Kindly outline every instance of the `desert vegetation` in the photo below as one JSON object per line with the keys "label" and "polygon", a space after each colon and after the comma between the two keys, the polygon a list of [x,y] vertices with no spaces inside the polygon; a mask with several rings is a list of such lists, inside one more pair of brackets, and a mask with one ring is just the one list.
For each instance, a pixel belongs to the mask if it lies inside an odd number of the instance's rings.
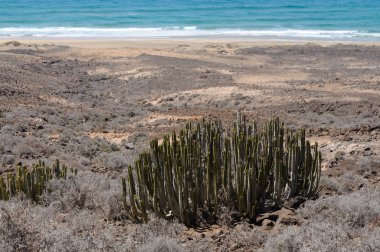
{"label": "desert vegetation", "polygon": [[[245,117],[238,111],[236,122],[232,130],[223,129],[221,121],[190,123],[179,134],[165,135],[162,144],[158,144],[158,139],[152,140],[149,152],[143,152],[135,162],[134,170],[130,165],[127,170],[128,182],[122,177],[122,199],[124,210],[129,219],[136,222],[147,222],[149,209],[159,217],[168,218],[174,217],[188,226],[194,225],[199,218],[197,216],[200,211],[208,215],[210,219],[217,219],[223,205],[231,211],[238,211],[240,218],[252,221],[266,209],[279,208],[284,200],[295,196],[314,197],[320,192],[321,154],[316,143],[312,146],[305,138],[305,129],[296,132],[285,128],[282,122],[277,118],[266,123],[263,132],[259,132],[255,122],[251,125],[247,124]],[[25,196],[38,203],[41,195],[55,193],[51,190],[46,191],[46,184],[53,179],[67,179],[68,167],[57,160],[51,168],[41,161],[32,165],[31,169],[21,164],[12,172],[7,172],[0,177],[0,200],[7,200],[16,196]],[[77,170],[71,167],[71,174],[77,174]],[[129,199],[127,204],[127,193]],[[133,182],[137,179],[138,183]]]}
{"label": "desert vegetation", "polygon": [[[111,181],[93,181],[91,190],[85,188],[93,177],[88,173],[82,173],[80,178],[73,177],[78,173],[76,169],[70,169],[71,174],[68,178],[68,167],[57,160],[51,168],[41,161],[35,164],[28,170],[27,166],[18,165],[16,172],[7,172],[0,177],[0,200],[10,201],[9,206],[13,206],[12,196],[28,204],[28,208],[39,208],[36,203],[48,208],[52,207],[61,212],[86,209],[103,210],[104,217],[124,222],[124,215],[129,221],[151,223],[156,217],[174,222],[178,221],[188,226],[207,227],[233,217],[235,221],[230,221],[229,225],[244,220],[256,224],[256,218],[259,214],[280,209],[283,201],[297,196],[316,197],[320,189],[319,185],[321,170],[321,154],[316,143],[312,146],[305,138],[305,129],[297,132],[285,128],[282,122],[277,118],[266,123],[262,132],[258,129],[256,123],[249,125],[239,111],[235,125],[231,130],[223,129],[221,121],[190,123],[178,134],[165,135],[162,144],[158,144],[158,138],[151,142],[150,151],[140,154],[133,170],[130,165],[127,170],[128,182],[122,177],[122,189],[107,200],[94,202],[94,195],[88,199],[88,193],[96,193],[95,187],[100,187],[104,182],[108,191],[111,186]],[[29,228],[18,222],[17,217],[12,215],[7,208],[1,208],[4,221],[3,232],[10,241],[3,243],[4,248],[18,250],[31,249],[30,240],[33,236]],[[146,244],[140,247],[140,251],[160,250],[177,251],[185,250],[173,238],[158,237],[145,240]],[[34,249],[51,248],[44,243],[33,243]],[[178,223],[180,231],[186,228]],[[98,247],[104,249],[116,247],[107,247]]]}
{"label": "desert vegetation", "polygon": [[[67,178],[68,168],[63,164],[61,166],[58,159],[52,168],[45,165],[45,163],[40,161],[39,163],[33,164],[32,168],[29,170],[27,166],[22,166],[22,164],[19,164],[15,172],[9,172],[5,174],[7,175],[0,176],[0,200],[8,200],[12,197],[17,196],[21,194],[34,201],[38,202],[40,196],[42,195],[46,188],[45,188],[48,181],[54,178],[61,179],[59,178],[65,179]],[[74,173],[74,169],[71,169],[71,172]]]}
{"label": "desert vegetation", "polygon": [[[123,178],[123,194],[125,209],[130,219],[139,222],[147,222],[147,210],[153,211],[158,217],[167,218],[175,217],[188,226],[194,225],[199,220],[198,213],[202,211],[203,219],[218,219],[222,204],[231,211],[237,211],[239,217],[252,221],[266,209],[281,207],[283,198],[287,199],[297,196],[311,197],[316,196],[320,189],[319,184],[321,169],[321,154],[316,143],[312,147],[309,141],[305,140],[305,130],[294,132],[285,128],[278,118],[265,124],[263,132],[259,132],[255,123],[248,125],[244,117],[238,112],[234,128],[229,131],[223,128],[220,121],[199,123],[195,124],[189,123],[178,135],[174,132],[171,137],[168,135],[164,136],[163,143],[159,145],[157,139],[152,141],[150,145],[150,152],[141,153],[135,164],[135,170],[128,166],[129,205],[127,205],[127,183]],[[135,186],[136,176],[138,181]]]}
{"label": "desert vegetation", "polygon": [[[31,171],[40,159],[46,167],[55,168],[57,159],[68,167],[66,179],[56,177],[53,170],[36,202],[22,193],[17,193],[5,201],[0,199],[0,251],[313,251],[379,251],[380,224],[379,189],[380,180],[379,123],[380,119],[379,86],[380,80],[379,67],[380,51],[378,46],[340,45],[291,45],[223,44],[171,45],[166,48],[126,48],[97,50],[51,45],[12,43],[0,45],[0,174],[7,185],[7,174],[13,174],[16,182],[19,164]],[[203,145],[199,163],[202,190],[198,190],[207,203],[194,216],[192,194],[181,198],[184,205],[189,204],[181,221],[181,212],[175,212],[176,205],[158,205],[159,214],[154,211],[152,188],[139,181],[139,174],[156,171],[153,153],[159,153],[159,160],[194,166],[190,159],[182,159],[182,153],[194,154]],[[251,195],[253,203],[256,196],[266,200],[264,204],[250,212],[246,207],[248,180],[256,177],[243,172],[253,166],[261,171],[260,158],[268,157],[258,144],[258,166],[247,157],[245,148],[238,155],[234,146],[245,145],[254,150],[255,144],[267,138],[266,123],[277,116],[284,128],[282,167],[287,167],[288,181],[280,183],[280,190],[275,191],[275,177],[276,150],[272,148],[271,169],[267,170],[268,182],[264,195]],[[309,181],[299,177],[295,194],[290,194],[291,180],[288,138],[289,134],[299,142],[310,143],[311,160],[315,161],[315,141],[321,158],[321,171],[319,183],[312,183],[311,192],[319,191],[316,198],[300,181]],[[215,138],[185,145],[180,142],[196,139],[197,123],[185,127],[190,122],[199,122],[202,132],[209,123]],[[237,109],[246,117],[246,127],[252,126],[251,136],[235,126]],[[233,174],[231,181],[225,181],[224,171],[242,175],[240,190]],[[146,190],[146,217],[142,218],[141,189]],[[197,180],[192,176],[182,182],[190,188]],[[173,181],[180,181],[181,170],[172,173]],[[130,218],[133,201],[136,207],[137,219]],[[177,155],[166,155],[163,151],[175,148]],[[207,177],[207,156],[210,161],[211,177]],[[134,179],[135,193],[130,191],[130,178]],[[171,185],[175,193],[181,192],[176,184]],[[222,164],[217,172],[213,171],[215,163]],[[232,162],[225,170],[225,158]],[[176,132],[174,142],[173,135],[165,136],[169,132]],[[281,191],[280,202],[275,196]],[[70,167],[77,168],[77,173],[71,171]],[[237,199],[240,192],[244,201]],[[164,184],[157,183],[161,191]],[[241,159],[245,167],[241,170]]]}

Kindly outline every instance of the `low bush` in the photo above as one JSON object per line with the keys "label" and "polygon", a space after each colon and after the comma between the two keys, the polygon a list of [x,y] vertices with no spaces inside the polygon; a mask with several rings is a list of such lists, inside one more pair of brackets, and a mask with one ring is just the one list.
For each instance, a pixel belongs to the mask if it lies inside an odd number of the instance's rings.
{"label": "low bush", "polygon": [[301,226],[293,226],[285,228],[279,235],[271,237],[267,242],[265,247],[265,251],[378,251],[380,248],[380,240],[378,239],[380,232],[379,222],[380,216],[380,202],[375,199],[380,199],[380,191],[377,189],[370,188],[344,195],[336,195],[331,197],[320,199],[314,202],[307,202],[304,208],[299,209],[299,214],[306,219],[308,219],[307,223]]}
{"label": "low bush", "polygon": [[183,252],[188,251],[175,240],[170,238],[164,237],[159,237],[156,237],[151,240],[147,241],[148,242],[144,244],[136,251],[141,252]]}
{"label": "low bush", "polygon": [[101,153],[98,158],[99,163],[100,161],[100,166],[104,167],[112,171],[121,171],[125,168],[127,168],[128,164],[127,160],[120,153],[114,152],[116,153]]}

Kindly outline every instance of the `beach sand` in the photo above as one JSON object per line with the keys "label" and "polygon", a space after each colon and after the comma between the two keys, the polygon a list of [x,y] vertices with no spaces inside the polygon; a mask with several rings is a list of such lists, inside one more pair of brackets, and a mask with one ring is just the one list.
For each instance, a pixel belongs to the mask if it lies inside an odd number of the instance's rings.
{"label": "beach sand", "polygon": [[[42,39],[34,40],[22,39],[20,44],[0,40],[0,125],[3,146],[0,146],[3,168],[20,161],[29,162],[40,159],[53,160],[57,158],[73,166],[97,172],[113,172],[132,163],[139,153],[147,148],[149,140],[178,129],[188,122],[203,118],[220,119],[227,124],[232,123],[237,110],[241,110],[248,118],[257,120],[260,124],[271,117],[278,116],[291,128],[306,127],[309,140],[319,142],[323,156],[323,174],[338,179],[348,172],[359,176],[374,171],[366,180],[369,186],[379,184],[380,157],[380,43],[345,43],[298,41],[200,40],[193,39],[171,40],[114,40],[104,39],[92,40]],[[357,190],[364,185],[356,181],[349,181],[347,187],[351,190]],[[90,147],[94,144],[101,146],[94,152]],[[331,189],[324,189],[323,193],[334,194]]]}

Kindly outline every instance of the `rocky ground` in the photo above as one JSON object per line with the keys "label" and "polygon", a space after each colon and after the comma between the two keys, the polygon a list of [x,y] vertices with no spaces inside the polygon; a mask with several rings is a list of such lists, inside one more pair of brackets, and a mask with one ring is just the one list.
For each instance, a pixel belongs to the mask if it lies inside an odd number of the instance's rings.
{"label": "rocky ground", "polygon": [[[55,248],[59,251],[96,250],[148,250],[165,245],[173,250],[230,250],[245,251],[261,249],[268,251],[293,251],[310,249],[314,251],[333,251],[343,247],[350,251],[375,251],[380,248],[380,60],[380,47],[367,45],[270,44],[266,45],[243,43],[173,43],[161,48],[149,47],[145,48],[127,47],[114,49],[78,48],[45,44],[21,44],[14,42],[0,45],[0,173],[11,169],[19,162],[28,163],[40,160],[51,162],[57,158],[81,171],[75,184],[54,182],[51,186],[60,191],[60,195],[46,195],[46,206],[35,206],[19,199],[9,203],[0,203],[3,212],[0,218],[11,219],[19,232],[25,229],[24,240],[0,243],[5,248],[38,250],[42,248]],[[281,210],[261,216],[257,224],[237,223],[229,226],[226,212],[226,222],[201,229],[188,229],[179,224],[156,220],[144,225],[137,225],[113,220],[117,203],[114,199],[119,191],[119,178],[140,152],[148,147],[149,140],[178,129],[187,122],[203,119],[220,119],[227,125],[233,122],[237,110],[241,110],[251,120],[256,120],[259,124],[274,116],[278,116],[291,128],[305,127],[309,139],[320,144],[323,155],[322,193],[318,200],[307,202],[291,202]],[[80,205],[74,200],[81,194],[87,194],[87,201]],[[12,234],[4,231],[2,236],[13,241]],[[64,237],[71,245],[64,245],[57,237]],[[43,230],[38,225],[45,222]]]}

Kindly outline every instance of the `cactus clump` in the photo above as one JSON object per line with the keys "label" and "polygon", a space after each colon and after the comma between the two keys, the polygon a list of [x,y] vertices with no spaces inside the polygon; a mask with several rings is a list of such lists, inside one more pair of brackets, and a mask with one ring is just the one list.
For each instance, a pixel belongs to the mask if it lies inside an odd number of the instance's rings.
{"label": "cactus clump", "polygon": [[158,217],[167,218],[175,217],[188,226],[196,224],[199,211],[206,212],[216,220],[222,204],[240,213],[241,219],[254,220],[258,214],[269,207],[276,208],[280,207],[283,201],[294,196],[312,197],[318,194],[321,171],[321,155],[316,142],[313,146],[305,138],[305,129],[295,131],[285,128],[283,123],[277,118],[271,120],[264,125],[263,130],[259,132],[255,123],[249,126],[239,112],[234,127],[230,130],[224,130],[220,121],[210,122],[190,123],[177,135],[174,131],[171,136],[164,136],[163,143],[159,145],[158,140],[153,140],[150,145],[150,151],[142,153],[135,162],[135,168],[128,167],[128,177],[122,179],[123,197],[123,203],[127,217],[136,222],[146,222],[148,218],[147,211],[153,211]]}
{"label": "cactus clump", "polygon": [[[40,161],[37,163],[33,164],[31,170],[26,166],[19,165],[14,172],[10,172],[5,175],[7,176],[0,176],[0,200],[8,200],[13,197],[21,193],[33,201],[38,202],[40,196],[44,192],[46,183],[53,178],[61,179],[60,178],[66,179],[68,172],[68,168],[65,164],[60,164],[59,160],[56,160],[55,164],[51,167],[47,166],[44,162]],[[72,169],[71,170],[72,173],[76,173],[76,170]]]}

